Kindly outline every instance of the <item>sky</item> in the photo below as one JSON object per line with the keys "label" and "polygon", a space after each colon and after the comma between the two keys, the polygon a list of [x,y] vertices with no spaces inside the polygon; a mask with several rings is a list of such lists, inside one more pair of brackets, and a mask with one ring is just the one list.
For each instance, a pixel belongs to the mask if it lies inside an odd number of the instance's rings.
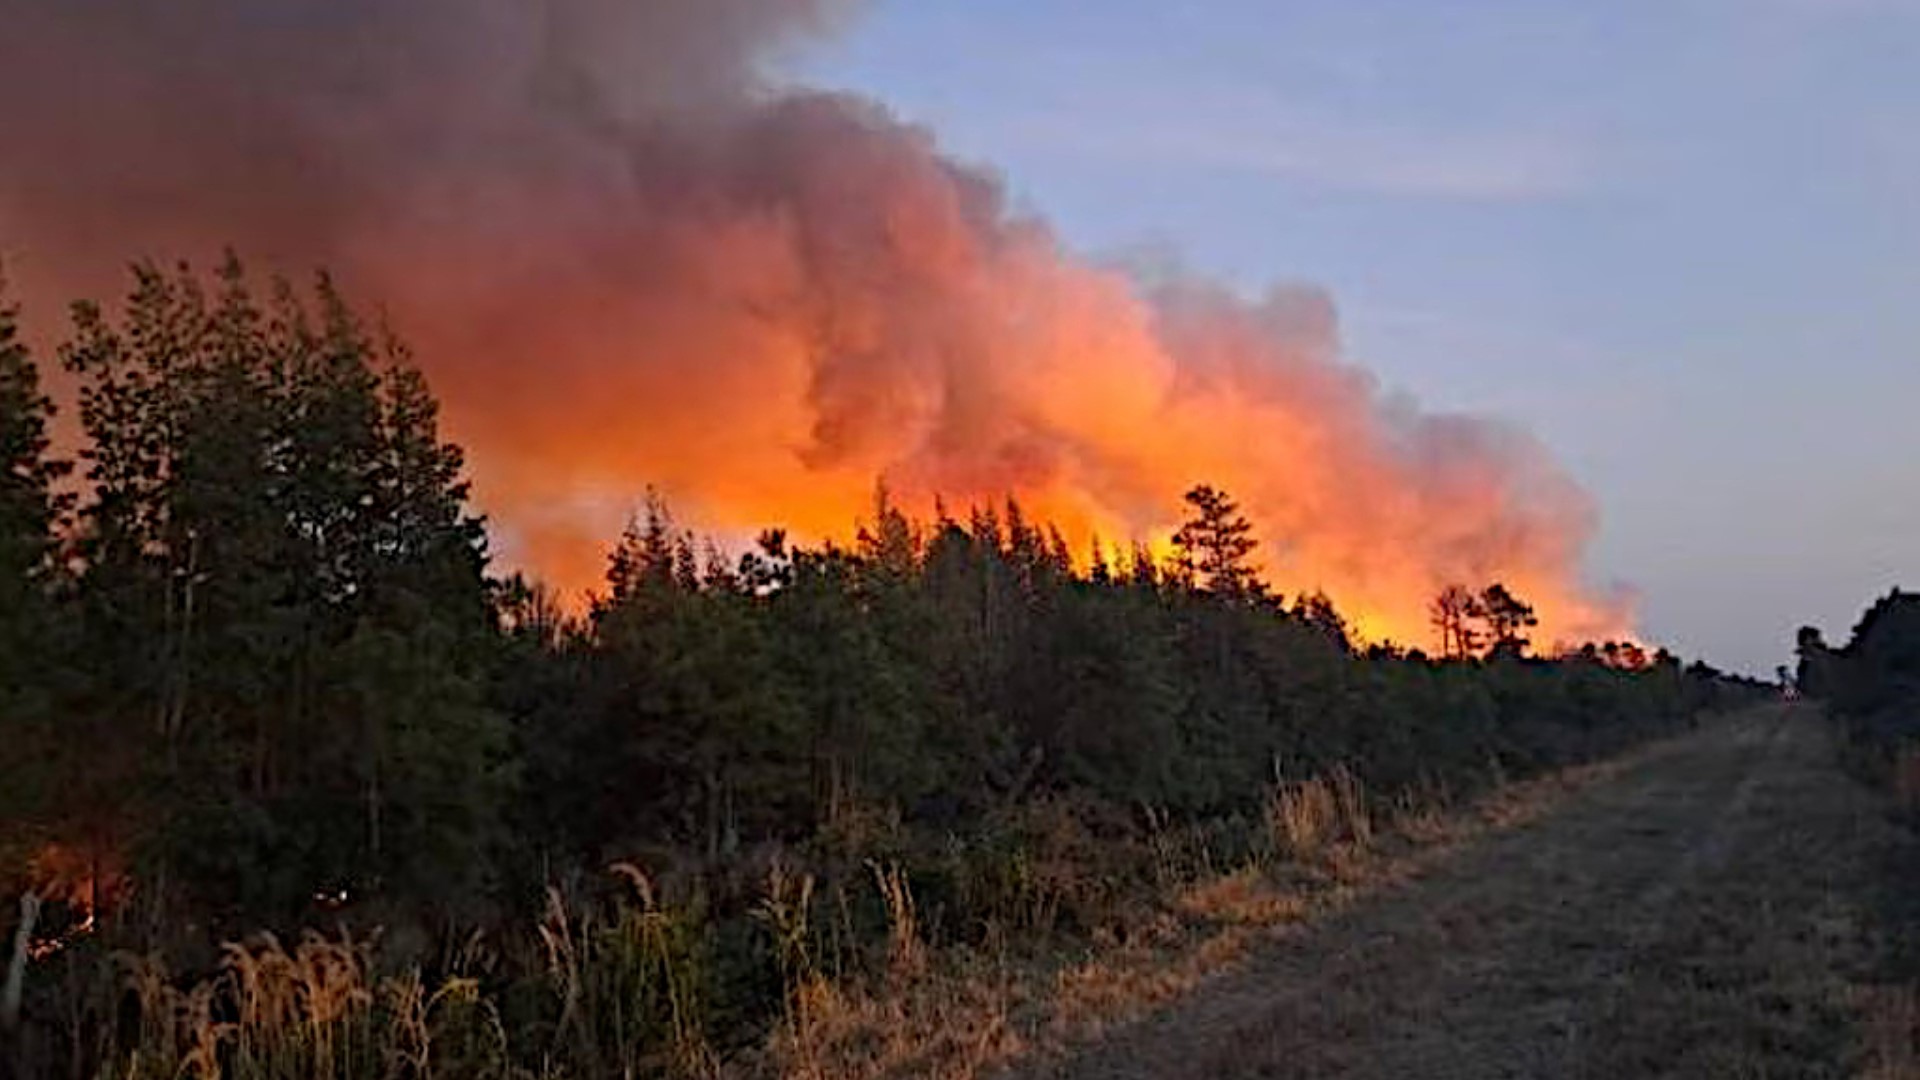
{"label": "sky", "polygon": [[869,93],[933,132],[948,151],[1000,174],[1019,205],[1051,220],[1071,247],[1096,258],[1179,265],[1252,292],[1275,282],[1317,282],[1336,298],[1348,355],[1428,406],[1494,414],[1530,427],[1599,501],[1603,522],[1587,563],[1593,581],[1637,589],[1644,636],[1723,666],[1765,675],[1789,660],[1795,628],[1809,623],[1842,640],[1867,602],[1897,584],[1920,587],[1920,0],[1292,0],[1102,0],[972,0],[958,4],[879,0],[833,39],[786,58],[781,76]]}

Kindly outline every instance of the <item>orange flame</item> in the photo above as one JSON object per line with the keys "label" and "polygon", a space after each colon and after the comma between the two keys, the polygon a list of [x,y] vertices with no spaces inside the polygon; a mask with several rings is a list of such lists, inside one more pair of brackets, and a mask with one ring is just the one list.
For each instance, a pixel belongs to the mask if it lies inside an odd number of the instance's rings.
{"label": "orange flame", "polygon": [[44,899],[62,901],[90,915],[99,907],[110,905],[124,892],[128,881],[122,861],[116,852],[107,849],[50,843],[35,853],[29,864],[29,877],[36,893]]}
{"label": "orange flame", "polygon": [[1066,255],[1043,225],[1009,216],[994,186],[942,159],[921,134],[840,98],[787,99],[738,136],[755,144],[777,135],[792,145],[777,167],[728,165],[698,178],[697,189],[726,192],[742,170],[760,181],[760,202],[714,201],[667,225],[643,202],[634,227],[607,218],[614,251],[646,251],[646,274],[569,263],[561,247],[543,258],[539,297],[513,326],[490,326],[495,356],[538,365],[484,368],[465,360],[483,349],[477,339],[428,351],[464,360],[436,369],[457,430],[472,447],[482,498],[498,512],[507,555],[573,591],[599,582],[605,548],[650,483],[698,525],[738,536],[775,524],[806,538],[847,537],[880,479],[912,511],[1017,498],[1032,516],[1055,523],[1082,553],[1093,540],[1164,542],[1185,514],[1181,493],[1202,481],[1228,490],[1260,529],[1264,570],[1277,589],[1328,592],[1368,638],[1426,642],[1428,601],[1445,585],[1502,582],[1541,609],[1541,643],[1620,634],[1626,612],[1581,588],[1577,563],[1594,521],[1587,499],[1524,432],[1473,418],[1431,415],[1381,393],[1367,373],[1340,361],[1332,304],[1318,291],[1290,287],[1250,302],[1204,282],[1183,279],[1149,288]]}
{"label": "orange flame", "polygon": [[1620,635],[1627,611],[1581,587],[1578,562],[1594,523],[1589,503],[1531,438],[1497,423],[1423,413],[1340,360],[1332,304],[1314,290],[1280,289],[1252,301],[1194,279],[1144,285],[1067,255],[1044,225],[1011,212],[994,179],[944,157],[931,136],[852,96],[767,89],[760,60],[771,48],[832,21],[832,0],[548,0],[437,0],[342,7],[323,0],[209,0],[184,22],[132,0],[76,5],[36,0],[0,38],[0,122],[13,151],[0,182],[0,225],[24,245],[23,281],[48,268],[79,293],[131,252],[208,252],[219,243],[292,265],[330,264],[354,293],[379,298],[434,376],[508,557],[575,591],[599,580],[603,547],[652,483],[693,523],[729,534],[782,524],[803,537],[846,536],[880,478],[913,510],[1016,498],[1075,542],[1164,538],[1183,516],[1180,493],[1202,481],[1229,491],[1259,528],[1266,576],[1288,593],[1324,589],[1369,636],[1427,641],[1426,602],[1445,585],[1502,582],[1540,609],[1542,642]]}

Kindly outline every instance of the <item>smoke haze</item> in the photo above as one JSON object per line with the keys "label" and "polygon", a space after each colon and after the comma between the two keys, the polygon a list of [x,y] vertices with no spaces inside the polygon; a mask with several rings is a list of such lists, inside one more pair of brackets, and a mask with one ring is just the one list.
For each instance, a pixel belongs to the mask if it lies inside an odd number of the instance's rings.
{"label": "smoke haze", "polygon": [[1530,436],[1495,422],[1423,412],[1340,359],[1334,306],[1316,290],[1285,287],[1253,301],[1189,276],[1144,283],[1072,257],[1044,224],[1011,211],[996,178],[943,157],[934,137],[867,99],[770,84],[768,62],[854,13],[826,0],[0,0],[0,244],[29,300],[118,289],[114,272],[135,255],[208,261],[226,244],[276,267],[332,266],[354,295],[378,299],[431,373],[505,555],[569,589],[597,583],[604,548],[649,483],[699,526],[732,532],[780,523],[807,537],[844,535],[880,480],[913,509],[1016,497],[1075,539],[1163,540],[1182,516],[1181,491],[1200,481],[1227,489],[1257,524],[1268,576],[1287,593],[1323,588],[1372,635],[1426,641],[1425,603],[1445,584],[1503,581],[1541,608],[1543,641],[1620,633],[1626,614],[1580,587],[1578,562],[1595,523],[1589,501]]}

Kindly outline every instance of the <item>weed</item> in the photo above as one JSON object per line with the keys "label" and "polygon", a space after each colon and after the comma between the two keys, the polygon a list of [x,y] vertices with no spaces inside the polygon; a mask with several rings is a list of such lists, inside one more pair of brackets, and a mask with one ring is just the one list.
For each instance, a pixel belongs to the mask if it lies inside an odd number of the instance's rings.
{"label": "weed", "polygon": [[896,863],[869,862],[869,867],[887,913],[888,929],[888,963],[890,973],[896,977],[917,975],[925,969],[925,949],[920,934],[914,901],[905,871]]}

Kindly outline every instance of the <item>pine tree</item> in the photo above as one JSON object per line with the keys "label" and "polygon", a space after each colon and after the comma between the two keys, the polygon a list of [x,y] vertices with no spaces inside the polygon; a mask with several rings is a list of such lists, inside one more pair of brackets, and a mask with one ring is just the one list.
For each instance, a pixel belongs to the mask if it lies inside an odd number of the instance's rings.
{"label": "pine tree", "polygon": [[1344,652],[1352,649],[1351,629],[1330,598],[1324,591],[1317,591],[1299,598],[1293,610],[1294,616],[1324,635]]}
{"label": "pine tree", "polygon": [[118,321],[83,305],[64,358],[80,380],[91,498],[84,510],[80,590],[99,689],[85,710],[117,745],[151,746],[143,818],[168,825],[141,840],[191,890],[230,892],[223,900],[283,914],[324,886],[386,887],[453,896],[467,885],[492,812],[503,730],[481,703],[492,626],[481,521],[467,513],[459,450],[440,439],[432,394],[399,345],[370,335],[329,281],[319,283],[317,317],[290,287],[278,285],[267,307],[256,302],[238,259],[228,258],[209,292],[195,273],[136,267],[136,286]]}
{"label": "pine tree", "polygon": [[0,598],[0,617],[26,615],[39,599],[52,572],[56,525],[66,501],[55,492],[55,483],[69,471],[66,463],[50,459],[48,425],[54,411],[53,401],[40,390],[38,370],[18,332],[18,312],[0,292]]}
{"label": "pine tree", "polygon": [[329,280],[318,285],[324,327],[321,354],[332,371],[330,398],[355,439],[364,439],[363,472],[347,474],[346,497],[325,502],[343,521],[345,584],[326,612],[332,648],[325,660],[328,714],[354,721],[326,734],[330,745],[350,748],[331,774],[312,779],[325,791],[350,774],[356,790],[356,845],[345,854],[344,874],[382,884],[397,893],[443,904],[466,899],[481,885],[505,789],[506,726],[485,704],[486,670],[493,646],[484,522],[469,512],[462,451],[439,436],[437,402],[407,350],[393,335],[368,333]]}
{"label": "pine tree", "polygon": [[1199,485],[1187,492],[1185,498],[1195,513],[1175,534],[1174,543],[1182,567],[1195,576],[1205,589],[1219,597],[1236,600],[1257,598],[1263,595],[1263,587],[1247,560],[1259,543],[1252,535],[1252,525],[1240,512],[1237,504],[1225,493],[1206,485]]}
{"label": "pine tree", "polygon": [[53,593],[57,581],[56,530],[67,500],[55,490],[67,467],[49,456],[48,423],[55,407],[39,386],[38,370],[19,335],[16,309],[0,294],[0,878],[17,864],[33,843],[56,825],[64,786],[59,779],[76,761],[77,748],[61,744],[54,726],[55,666],[63,660]]}
{"label": "pine tree", "polygon": [[1525,631],[1538,625],[1538,619],[1532,606],[1519,599],[1502,584],[1496,583],[1483,590],[1478,599],[1478,611],[1486,623],[1491,651],[1496,654],[1517,657],[1523,654],[1531,642]]}

